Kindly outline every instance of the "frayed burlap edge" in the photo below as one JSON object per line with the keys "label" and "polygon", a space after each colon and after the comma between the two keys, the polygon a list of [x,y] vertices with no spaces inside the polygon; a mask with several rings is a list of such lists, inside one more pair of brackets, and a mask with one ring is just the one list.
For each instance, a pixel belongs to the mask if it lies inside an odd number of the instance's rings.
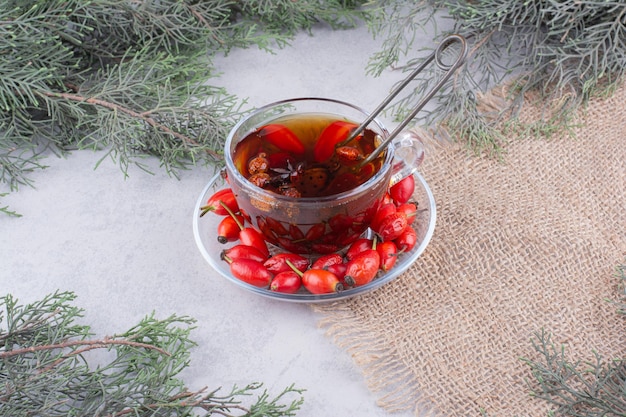
{"label": "frayed burlap edge", "polygon": [[[417,415],[439,415],[446,407],[441,403],[454,392],[441,392],[438,386],[435,390],[439,407],[433,407],[429,395],[433,396],[432,381],[420,380],[407,366],[407,358],[400,353],[393,344],[379,338],[380,334],[372,331],[372,320],[385,316],[385,312],[377,311],[370,316],[362,303],[372,299],[373,295],[367,295],[355,300],[315,306],[315,310],[321,314],[320,325],[327,330],[327,334],[342,348],[352,355],[356,364],[360,366],[371,390],[379,395],[379,404],[390,411],[413,409]],[[623,108],[626,101],[626,89],[623,85],[613,96],[605,100],[594,100],[579,112],[577,120],[563,136],[553,140],[564,140],[568,143],[583,140],[587,136],[605,136],[607,141],[620,140],[626,144],[626,121]],[[615,263],[623,262],[626,253],[623,228],[606,233],[608,247],[620,255],[612,258]],[[437,161],[438,153],[467,153],[459,144],[442,144],[438,142],[429,142],[429,160]],[[530,407],[527,415],[543,415],[547,408],[531,402],[527,386],[520,385],[519,404],[527,401]],[[618,338],[618,349],[613,340],[613,348],[608,350],[609,354],[626,355],[626,345],[623,335]],[[543,144],[535,136],[515,138],[522,143],[541,150]],[[531,109],[522,115],[523,120],[533,120],[543,109]],[[606,265],[605,276],[598,281],[608,286],[610,271],[617,265]],[[594,344],[587,341],[578,350],[590,355]],[[461,406],[465,411],[481,409],[476,403]],[[471,158],[461,159],[470,171],[474,162]],[[565,338],[562,342],[579,339],[574,335],[559,335]],[[616,178],[616,186],[621,187],[624,183],[623,178]],[[402,317],[385,321],[391,323],[402,321]],[[616,225],[623,226],[623,217],[619,217]],[[607,223],[616,220],[608,216]],[[507,410],[495,410],[496,415]],[[427,168],[424,177],[429,181]],[[508,152],[516,152],[514,145]],[[504,94],[495,94],[500,100]],[[602,152],[601,148],[589,152]],[[451,415],[464,415],[452,411]],[[467,402],[477,402],[468,397]],[[607,158],[616,157],[608,154]],[[411,275],[410,270],[404,275]],[[525,376],[516,375],[521,379]]]}
{"label": "frayed burlap edge", "polygon": [[377,405],[391,413],[413,410],[416,416],[425,417],[436,417],[438,414],[434,406],[427,397],[421,394],[425,388],[406,365],[397,350],[367,330],[368,325],[363,323],[362,317],[344,302],[338,302],[319,305],[314,305],[314,310],[321,314],[322,318],[318,322],[319,327],[326,329],[326,335],[330,337],[338,347],[350,354],[354,362],[361,370],[368,388],[377,395]]}

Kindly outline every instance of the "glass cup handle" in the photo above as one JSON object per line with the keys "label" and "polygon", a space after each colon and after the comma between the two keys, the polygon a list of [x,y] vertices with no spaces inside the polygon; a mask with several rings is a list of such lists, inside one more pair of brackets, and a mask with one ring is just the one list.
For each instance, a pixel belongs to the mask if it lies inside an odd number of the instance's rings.
{"label": "glass cup handle", "polygon": [[393,185],[417,171],[425,156],[425,150],[424,145],[417,133],[409,131],[403,131],[395,137],[392,143],[394,147],[394,159],[392,165],[392,173],[389,186]]}

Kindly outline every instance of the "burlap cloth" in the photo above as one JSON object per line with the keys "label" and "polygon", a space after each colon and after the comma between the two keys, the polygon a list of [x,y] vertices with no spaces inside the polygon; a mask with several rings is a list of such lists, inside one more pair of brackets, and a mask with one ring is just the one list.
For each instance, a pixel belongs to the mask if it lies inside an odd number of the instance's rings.
{"label": "burlap cloth", "polygon": [[[407,272],[381,289],[346,301],[313,306],[321,315],[320,322],[339,346],[346,349],[362,369],[370,388],[379,395],[381,405],[392,410],[412,408],[416,415],[467,416],[545,416],[550,405],[529,395],[530,368],[520,358],[539,359],[530,341],[541,329],[551,333],[553,342],[564,346],[569,357],[591,361],[594,350],[606,358],[626,358],[626,318],[616,313],[616,306],[606,301],[618,298],[617,266],[626,262],[626,87],[622,87],[607,99],[595,100],[579,113],[574,130],[546,139],[523,135],[507,145],[503,160],[476,157],[460,144],[431,145],[421,170],[437,201],[437,226],[429,247]],[[540,110],[529,106],[522,117],[532,121]]]}

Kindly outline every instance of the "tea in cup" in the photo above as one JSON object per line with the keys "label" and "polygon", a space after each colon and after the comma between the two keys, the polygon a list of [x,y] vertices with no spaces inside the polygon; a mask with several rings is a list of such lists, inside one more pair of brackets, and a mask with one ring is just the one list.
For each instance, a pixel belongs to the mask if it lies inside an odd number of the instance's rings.
{"label": "tea in cup", "polygon": [[369,157],[390,134],[376,118],[352,139],[352,134],[368,114],[356,106],[336,100],[320,98],[298,98],[274,103],[258,109],[239,122],[228,135],[225,147],[226,174],[240,209],[244,212],[269,243],[294,253],[311,255],[337,252],[355,241],[365,233],[383,200],[392,182],[413,174],[423,157],[423,146],[417,138],[409,134],[401,135],[375,157]]}

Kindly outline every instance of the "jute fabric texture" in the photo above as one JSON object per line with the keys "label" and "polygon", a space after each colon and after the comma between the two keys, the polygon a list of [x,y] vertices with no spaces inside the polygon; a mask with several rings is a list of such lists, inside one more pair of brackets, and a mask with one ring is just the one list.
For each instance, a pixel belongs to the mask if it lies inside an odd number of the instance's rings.
{"label": "jute fabric texture", "polygon": [[[476,157],[460,144],[430,144],[421,172],[432,189],[437,205],[437,226],[429,247],[404,275],[375,291],[349,300],[314,306],[321,315],[320,323],[337,344],[349,352],[362,370],[371,389],[379,394],[380,404],[391,411],[410,408],[418,415],[455,416],[546,416],[550,405],[529,395],[532,376],[522,358],[540,360],[530,341],[544,329],[558,346],[563,345],[569,358],[592,361],[594,350],[605,358],[626,358],[626,318],[616,312],[616,306],[608,301],[620,297],[615,267],[626,262],[626,88],[622,87],[611,98],[594,100],[576,117],[574,130],[545,139],[522,135],[507,145],[503,160]],[[528,121],[537,119],[540,108],[529,107],[522,116]]]}

